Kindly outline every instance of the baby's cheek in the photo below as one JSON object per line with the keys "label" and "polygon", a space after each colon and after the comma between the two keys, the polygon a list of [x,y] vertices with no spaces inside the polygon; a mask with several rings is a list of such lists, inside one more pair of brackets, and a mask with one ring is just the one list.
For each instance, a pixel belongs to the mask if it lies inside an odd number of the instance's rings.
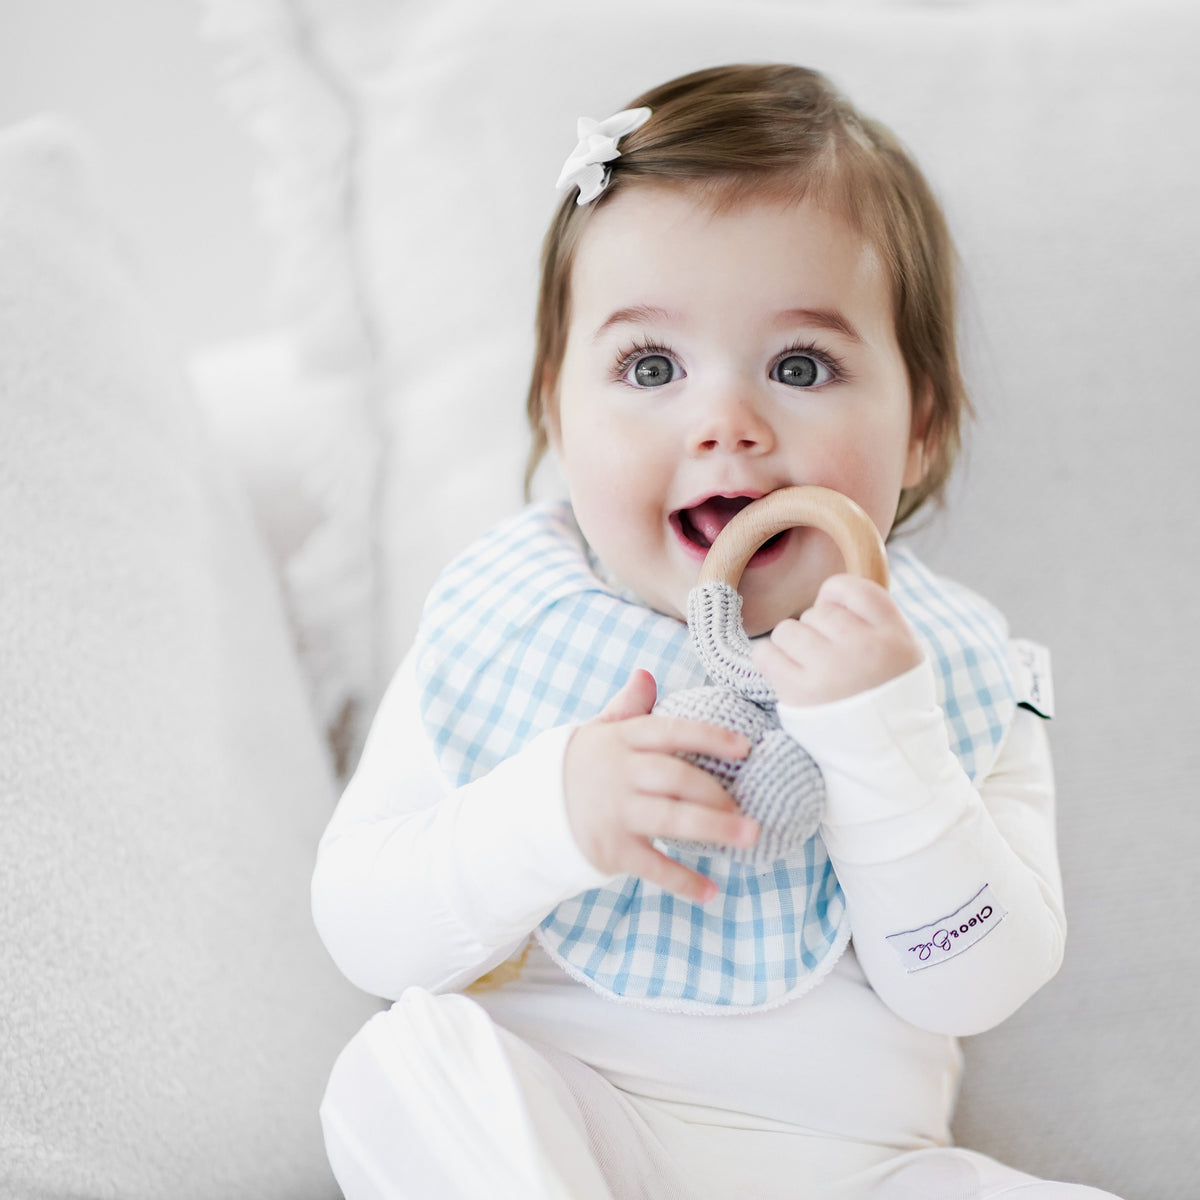
{"label": "baby's cheek", "polygon": [[858,441],[845,448],[837,463],[836,479],[828,485],[852,498],[865,510],[885,538],[892,528],[901,488],[904,460],[901,448],[902,437],[889,431],[878,431],[875,438]]}

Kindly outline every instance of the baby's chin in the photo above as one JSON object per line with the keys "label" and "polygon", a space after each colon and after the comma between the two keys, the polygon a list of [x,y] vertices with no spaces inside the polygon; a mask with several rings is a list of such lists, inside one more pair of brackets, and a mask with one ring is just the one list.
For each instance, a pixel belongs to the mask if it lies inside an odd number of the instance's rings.
{"label": "baby's chin", "polygon": [[[753,639],[770,633],[780,621],[790,617],[797,617],[814,603],[821,582],[802,581],[798,587],[794,578],[787,581],[770,580],[763,576],[756,578],[752,567],[744,572],[738,589],[742,597],[741,618],[746,635]],[[635,595],[644,604],[658,612],[686,624],[690,590],[667,594],[635,587],[626,587],[626,593]]]}
{"label": "baby's chin", "polygon": [[[784,602],[777,593],[764,595],[756,594],[756,589],[743,577],[741,591],[743,600],[741,612],[743,627],[748,638],[753,639],[770,633],[778,623],[788,617],[798,617],[813,601],[807,594],[797,606],[793,594]],[[641,602],[657,612],[685,624],[687,620],[688,592],[679,597],[639,594],[635,588],[625,588],[626,592],[636,595]]]}

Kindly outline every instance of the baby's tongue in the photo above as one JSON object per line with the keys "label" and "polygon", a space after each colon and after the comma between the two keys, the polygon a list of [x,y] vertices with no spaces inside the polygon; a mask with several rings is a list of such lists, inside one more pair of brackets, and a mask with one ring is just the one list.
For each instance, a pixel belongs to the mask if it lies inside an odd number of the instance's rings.
{"label": "baby's tongue", "polygon": [[751,503],[750,497],[713,497],[686,512],[691,523],[698,533],[711,545],[720,533],[737,512]]}

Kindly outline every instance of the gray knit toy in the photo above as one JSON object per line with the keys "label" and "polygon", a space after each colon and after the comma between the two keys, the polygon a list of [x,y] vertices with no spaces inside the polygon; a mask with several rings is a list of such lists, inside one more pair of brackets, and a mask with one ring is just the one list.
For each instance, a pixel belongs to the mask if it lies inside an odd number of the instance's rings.
{"label": "gray knit toy", "polygon": [[817,831],[825,808],[825,782],[813,758],[781,727],[774,690],[753,664],[750,644],[742,622],[742,597],[735,587],[749,558],[769,537],[795,525],[814,525],[834,537],[849,570],[887,584],[886,552],[875,526],[857,505],[839,493],[816,487],[784,488],[746,507],[724,528],[709,552],[699,583],[688,595],[688,624],[692,641],[712,684],[671,694],[655,706],[655,712],[723,725],[744,735],[753,747],[747,757],[738,761],[700,755],[684,755],[717,777],[729,791],[743,813],[761,824],[760,838],[752,847],[721,846],[681,840],[667,842],[677,847],[714,853],[747,865],[763,867],[801,847]]}

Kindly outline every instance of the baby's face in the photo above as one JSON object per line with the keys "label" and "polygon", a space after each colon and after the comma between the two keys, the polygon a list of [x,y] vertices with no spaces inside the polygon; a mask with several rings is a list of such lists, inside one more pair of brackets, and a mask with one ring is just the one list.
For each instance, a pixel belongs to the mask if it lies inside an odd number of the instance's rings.
{"label": "baby's face", "polygon": [[[717,216],[676,190],[639,188],[620,193],[595,215],[578,248],[572,279],[572,317],[548,433],[570,489],[576,517],[590,545],[618,580],[659,611],[681,618],[709,544],[740,504],[786,485],[815,484],[839,490],[859,502],[885,536],[894,517],[901,488],[919,482],[921,462],[907,375],[896,339],[887,278],[876,254],[843,220],[813,205],[754,202]],[[807,529],[793,531],[755,557],[742,577],[743,618],[750,636],[764,632],[784,615],[808,608],[824,578],[844,568],[827,535]]]}

